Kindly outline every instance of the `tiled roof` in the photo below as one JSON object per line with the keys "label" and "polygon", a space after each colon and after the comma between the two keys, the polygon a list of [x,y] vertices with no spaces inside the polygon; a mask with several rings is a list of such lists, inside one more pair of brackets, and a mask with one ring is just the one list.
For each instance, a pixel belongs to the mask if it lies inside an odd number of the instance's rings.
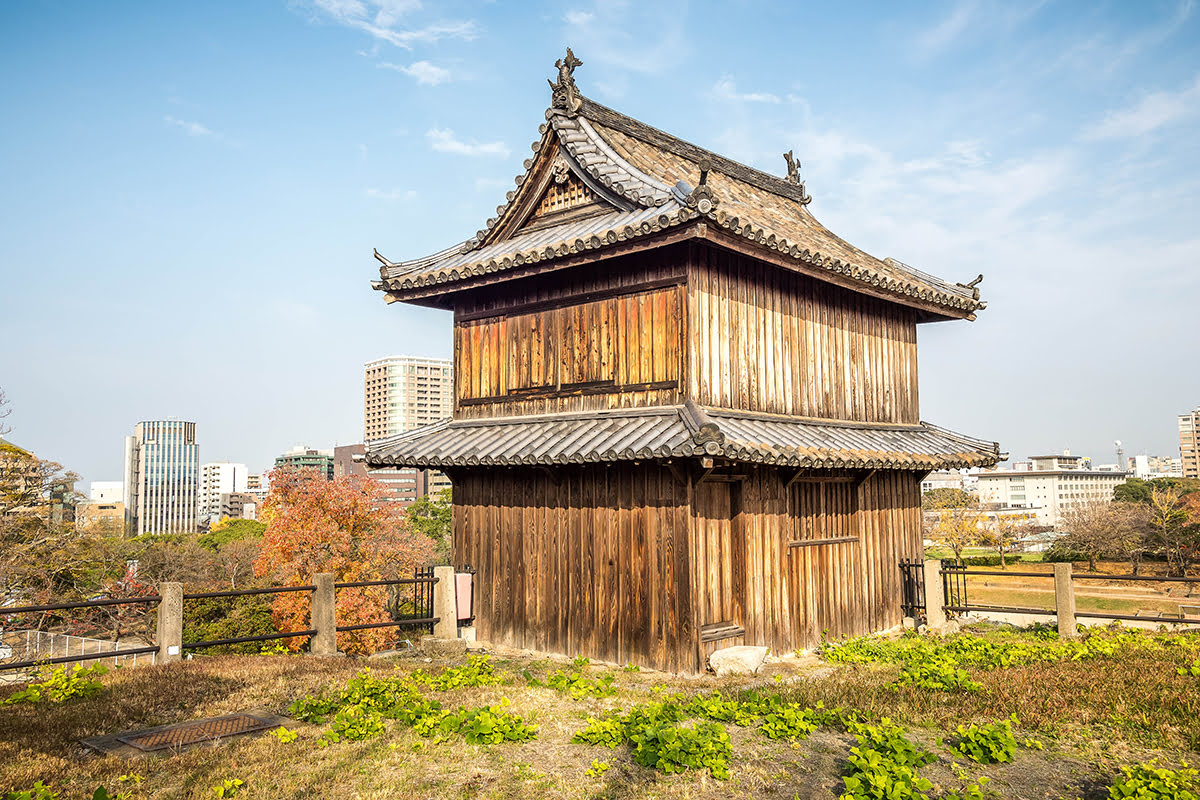
{"label": "tiled roof", "polygon": [[700,408],[690,403],[686,405],[547,416],[444,421],[385,439],[368,442],[366,460],[369,466],[467,467],[474,466],[561,465],[705,456],[721,457],[734,461],[819,469],[842,468],[928,470],[993,465],[999,460],[999,446],[923,423],[916,425],[877,425],[809,420]]}
{"label": "tiled roof", "polygon": [[[525,162],[526,172],[516,178],[516,187],[477,236],[429,257],[394,263],[376,254],[383,264],[375,288],[391,293],[391,299],[404,299],[405,294],[444,284],[449,292],[454,284],[492,273],[607,247],[694,221],[706,223],[759,249],[771,251],[802,265],[858,282],[901,299],[907,297],[945,309],[949,316],[968,316],[985,306],[975,286],[950,283],[891,259],[878,259],[846,242],[819,223],[808,209],[803,185],[756,170],[679,139],[581,96],[577,114],[551,107],[534,148],[538,154]],[[522,192],[533,191],[529,178],[537,160],[557,155],[570,160],[571,168],[602,195],[613,210],[500,238],[496,230],[516,212]],[[705,162],[711,168],[704,187],[697,184]]]}

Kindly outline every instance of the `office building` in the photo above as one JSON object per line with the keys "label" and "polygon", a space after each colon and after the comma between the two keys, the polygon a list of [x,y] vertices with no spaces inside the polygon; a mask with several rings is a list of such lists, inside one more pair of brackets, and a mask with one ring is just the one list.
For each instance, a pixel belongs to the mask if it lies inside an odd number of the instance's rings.
{"label": "office building", "polygon": [[1135,477],[1146,480],[1168,477],[1182,477],[1182,460],[1178,458],[1154,456],[1139,454],[1128,459],[1128,467]]}
{"label": "office building", "polygon": [[[364,436],[367,441],[386,437],[451,417],[453,412],[454,379],[452,360],[399,356],[393,356],[369,362],[365,365],[364,388]],[[451,487],[449,479],[441,472],[429,471],[422,479],[421,495]]]}
{"label": "office building", "polygon": [[1053,527],[1059,524],[1064,513],[1074,507],[1091,502],[1111,502],[1115,487],[1126,482],[1128,473],[1089,469],[1090,460],[1067,453],[1031,457],[1031,468],[1027,470],[999,470],[978,473],[978,491],[980,502],[997,508],[1023,508],[1036,510],[1038,524]]}
{"label": "office building", "polygon": [[276,469],[283,468],[317,469],[328,481],[333,479],[333,452],[329,450],[319,450],[308,448],[304,446],[297,446],[280,456],[276,457],[274,464]]}
{"label": "office building", "polygon": [[246,492],[226,492],[219,496],[219,519],[256,519],[259,508],[259,502],[256,495]]}
{"label": "office building", "polygon": [[[334,478],[352,474],[371,478],[380,482],[387,488],[387,500],[406,506],[428,493],[427,477],[430,471],[407,467],[393,467],[378,469],[368,469],[363,461],[355,459],[365,454],[365,444],[356,444],[334,447]],[[443,473],[433,473],[440,476]]]}
{"label": "office building", "polygon": [[124,502],[128,530],[134,535],[195,532],[197,525],[199,482],[199,465],[195,423],[175,420],[139,421],[133,435],[126,437],[125,460]]}
{"label": "office building", "polygon": [[266,473],[247,474],[245,491],[256,496],[260,502],[266,499],[269,492],[269,480]]}
{"label": "office building", "polygon": [[248,473],[245,464],[226,462],[207,462],[201,466],[198,519],[210,524],[219,520],[223,515],[221,511],[221,496],[225,494],[246,492]]}
{"label": "office building", "polygon": [[1186,478],[1200,478],[1200,406],[1193,411],[1179,416],[1178,423],[1182,476]]}

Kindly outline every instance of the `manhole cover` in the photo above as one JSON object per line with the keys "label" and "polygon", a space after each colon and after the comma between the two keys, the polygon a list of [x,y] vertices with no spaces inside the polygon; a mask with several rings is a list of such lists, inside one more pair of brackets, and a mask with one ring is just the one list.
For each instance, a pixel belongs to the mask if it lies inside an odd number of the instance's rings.
{"label": "manhole cover", "polygon": [[180,747],[230,736],[239,735],[276,727],[279,723],[247,714],[235,714],[226,716],[171,725],[117,736],[116,740],[143,751],[149,752],[175,747]]}

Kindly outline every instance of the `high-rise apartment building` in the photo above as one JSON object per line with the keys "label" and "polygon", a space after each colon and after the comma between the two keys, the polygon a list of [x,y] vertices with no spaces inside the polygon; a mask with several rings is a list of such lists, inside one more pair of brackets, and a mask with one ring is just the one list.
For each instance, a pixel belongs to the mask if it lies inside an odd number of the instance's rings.
{"label": "high-rise apartment building", "polygon": [[248,471],[245,464],[226,462],[211,462],[201,465],[198,519],[211,523],[219,521],[222,515],[222,494],[247,492]]}
{"label": "high-rise apartment building", "polygon": [[195,423],[173,420],[139,421],[133,435],[126,437],[124,499],[129,531],[135,535],[194,532],[197,526],[199,466]]}
{"label": "high-rise apartment building", "polygon": [[451,360],[400,356],[395,356],[368,362],[365,366],[364,393],[365,398],[364,435],[366,440],[379,439],[451,417],[453,405],[453,369]]}
{"label": "high-rise apartment building", "polygon": [[333,452],[329,450],[321,450],[311,449],[304,446],[296,446],[281,456],[276,457],[274,464],[276,468],[298,468],[318,470],[328,480],[333,480]]}
{"label": "high-rise apartment building", "polygon": [[[452,417],[454,390],[453,365],[451,360],[403,356],[393,356],[369,362],[365,365],[364,390],[364,440],[379,439]],[[451,487],[450,481],[442,472],[422,471],[418,485],[419,496]],[[399,480],[401,476],[388,476],[389,480]]]}
{"label": "high-rise apartment building", "polygon": [[1193,411],[1179,416],[1178,421],[1180,444],[1180,453],[1182,464],[1182,475],[1186,478],[1200,478],[1200,406]]}

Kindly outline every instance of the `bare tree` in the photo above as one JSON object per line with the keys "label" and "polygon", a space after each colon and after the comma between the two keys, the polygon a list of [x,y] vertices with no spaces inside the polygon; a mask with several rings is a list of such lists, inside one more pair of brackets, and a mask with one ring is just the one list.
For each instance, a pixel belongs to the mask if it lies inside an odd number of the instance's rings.
{"label": "bare tree", "polygon": [[1189,568],[1200,556],[1200,525],[1190,524],[1188,507],[1182,500],[1178,489],[1171,487],[1164,489],[1153,489],[1149,506],[1149,526],[1151,533],[1151,544],[1155,551],[1166,558],[1169,570],[1181,576],[1186,575]]}
{"label": "bare tree", "polygon": [[959,498],[941,500],[935,499],[923,515],[925,526],[925,536],[937,545],[947,547],[954,552],[956,563],[962,564],[962,551],[967,547],[978,544],[981,538],[980,529],[980,522],[983,516],[979,510],[977,501],[968,495],[966,500]]}
{"label": "bare tree", "polygon": [[1097,559],[1106,557],[1128,560],[1136,566],[1145,550],[1145,512],[1134,507],[1138,504],[1108,501],[1094,501],[1073,506],[1062,515],[1061,526],[1066,532],[1062,539],[1062,544],[1069,549],[1082,554],[1088,558],[1090,570],[1095,570]]}
{"label": "bare tree", "polygon": [[7,425],[4,421],[11,413],[11,409],[3,388],[0,388],[0,436],[4,436],[11,431],[11,427]]}

